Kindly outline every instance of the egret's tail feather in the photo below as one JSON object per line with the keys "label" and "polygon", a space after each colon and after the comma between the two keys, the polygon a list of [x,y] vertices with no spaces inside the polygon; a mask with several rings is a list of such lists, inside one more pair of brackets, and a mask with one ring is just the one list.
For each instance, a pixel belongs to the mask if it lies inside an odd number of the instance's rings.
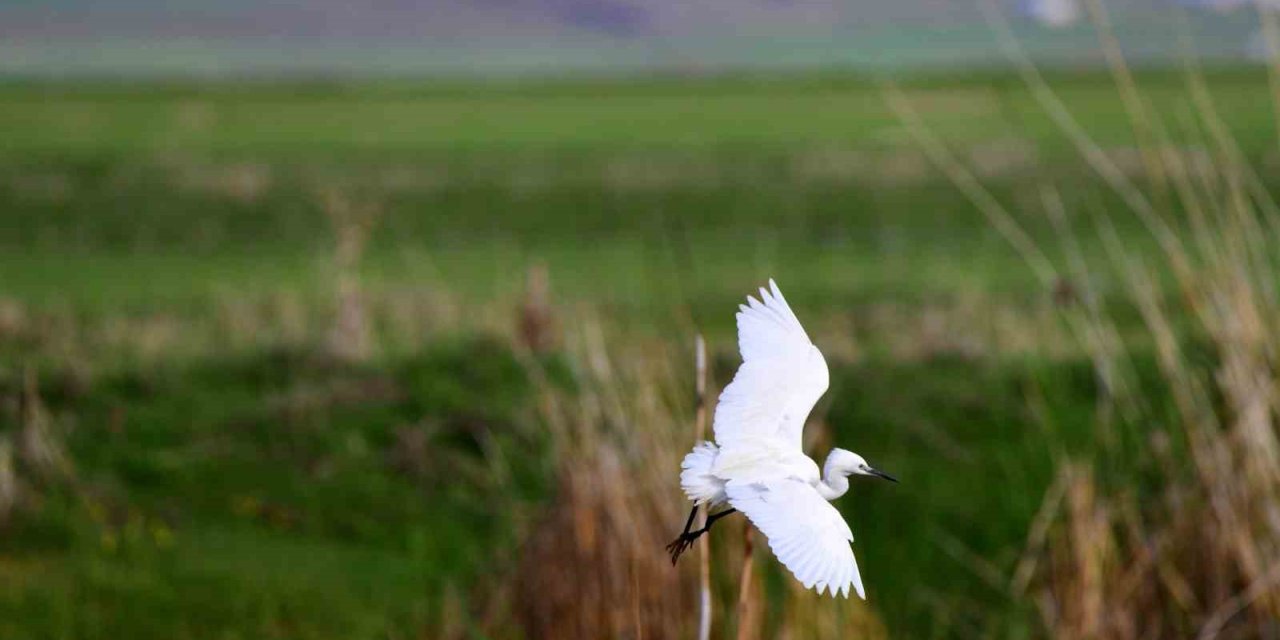
{"label": "egret's tail feather", "polygon": [[724,482],[711,474],[711,468],[719,451],[718,447],[713,442],[701,442],[682,461],[681,485],[688,498],[697,505],[724,502]]}

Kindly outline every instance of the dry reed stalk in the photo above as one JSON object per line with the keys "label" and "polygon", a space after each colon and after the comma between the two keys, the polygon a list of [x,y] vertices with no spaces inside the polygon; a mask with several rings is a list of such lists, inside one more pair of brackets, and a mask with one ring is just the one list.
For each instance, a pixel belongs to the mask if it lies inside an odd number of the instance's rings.
{"label": "dry reed stalk", "polygon": [[20,489],[14,457],[12,443],[7,434],[0,434],[0,529],[6,524],[16,509],[20,495]]}
{"label": "dry reed stalk", "polygon": [[525,291],[518,315],[519,320],[516,334],[524,347],[535,353],[547,353],[555,347],[555,325],[550,298],[550,279],[549,272],[545,264],[539,262],[530,265],[526,272]]}
{"label": "dry reed stalk", "polygon": [[465,609],[463,598],[456,585],[451,583],[444,586],[440,607],[440,626],[434,630],[434,636],[442,640],[460,640],[471,636],[470,630],[466,628],[467,615]]}
{"label": "dry reed stalk", "polygon": [[54,480],[70,477],[72,468],[71,463],[53,429],[52,422],[40,397],[37,379],[34,369],[28,367],[24,372],[22,389],[19,399],[19,421],[20,429],[17,435],[16,455],[22,466],[35,476],[43,480]]}
{"label": "dry reed stalk", "polygon": [[759,615],[759,608],[756,597],[752,591],[752,584],[754,580],[754,561],[753,528],[748,521],[743,524],[743,551],[737,603],[737,640],[752,640],[758,637]]}
{"label": "dry reed stalk", "polygon": [[[705,440],[708,414],[708,380],[706,343],[700,332],[695,337],[695,386],[697,407],[695,417],[695,444]],[[712,597],[710,579],[710,536],[707,536],[700,547],[698,554],[699,580],[699,611],[698,640],[709,640],[711,631],[712,617]],[[703,507],[695,524],[696,529],[701,529],[705,524],[707,516],[707,508]]]}
{"label": "dry reed stalk", "polygon": [[26,306],[19,300],[6,297],[0,297],[0,339],[15,339],[24,335],[27,331],[29,323],[29,316]]}
{"label": "dry reed stalk", "polygon": [[322,192],[322,205],[331,223],[334,235],[335,292],[337,303],[335,322],[329,334],[328,347],[330,354],[341,360],[353,362],[364,361],[371,356],[373,348],[372,329],[364,292],[360,283],[359,269],[369,238],[381,212],[378,206],[367,203],[356,203],[340,192],[330,189]]}
{"label": "dry reed stalk", "polygon": [[1163,196],[1168,186],[1168,175],[1160,154],[1155,147],[1156,134],[1153,130],[1154,121],[1138,90],[1134,77],[1123,56],[1119,40],[1115,35],[1109,13],[1101,0],[1087,0],[1085,4],[1091,20],[1095,26],[1101,48],[1137,142],[1145,174],[1151,180],[1157,196]]}
{"label": "dry reed stalk", "polygon": [[979,181],[974,175],[924,124],[913,105],[897,87],[891,84],[885,84],[883,91],[886,103],[933,163],[946,174],[949,180],[970,199],[987,220],[1019,254],[1044,286],[1051,287],[1058,279],[1058,275],[1050,260],[1010,213]]}
{"label": "dry reed stalk", "polygon": [[[1086,258],[1079,239],[1068,220],[1066,207],[1058,190],[1045,186],[1041,191],[1041,198],[1044,209],[1061,242],[1068,265],[1067,272],[1074,287],[1078,289],[1075,305],[1059,308],[1074,338],[1074,342],[1085,350],[1092,363],[1101,392],[1096,409],[1100,428],[1108,426],[1111,407],[1117,407],[1122,416],[1132,419],[1138,411],[1135,395],[1130,388],[1129,381],[1132,377],[1133,363],[1115,322],[1103,305],[1102,294]],[[1101,435],[1109,443],[1112,438],[1111,431],[1105,430]]]}
{"label": "dry reed stalk", "polygon": [[[1266,44],[1268,76],[1269,86],[1272,96],[1273,120],[1280,123],[1280,22],[1274,12],[1262,9],[1259,13],[1262,27],[1262,31]],[[1280,128],[1276,133],[1280,137]]]}
{"label": "dry reed stalk", "polygon": [[987,22],[991,27],[1003,52],[1014,64],[1023,82],[1044,112],[1070,141],[1090,167],[1139,219],[1159,245],[1177,272],[1185,274],[1189,267],[1184,260],[1186,254],[1181,240],[1165,218],[1161,216],[1147,197],[1124,173],[1102,147],[1095,142],[1057,94],[1053,90],[1017,40],[1007,19],[995,0],[984,0],[980,4]]}
{"label": "dry reed stalk", "polygon": [[62,482],[74,479],[73,466],[54,430],[51,418],[40,397],[36,374],[32,367],[23,369],[16,405],[17,430],[10,432],[0,432],[0,527],[8,522],[34,487]]}

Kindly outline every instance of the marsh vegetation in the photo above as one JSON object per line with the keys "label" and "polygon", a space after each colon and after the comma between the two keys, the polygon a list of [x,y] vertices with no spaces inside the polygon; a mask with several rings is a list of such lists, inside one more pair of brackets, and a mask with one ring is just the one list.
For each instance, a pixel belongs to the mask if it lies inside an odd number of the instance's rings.
{"label": "marsh vegetation", "polygon": [[1277,442],[1277,127],[1265,69],[1141,72],[1128,87],[1104,72],[1049,73],[1044,82],[1080,129],[1068,128],[1017,76],[924,77],[892,86],[830,74],[789,81],[742,78],[522,85],[4,85],[0,97],[0,513],[0,635],[7,637],[676,637],[697,625],[696,563],[673,571],[662,548],[684,522],[675,469],[694,438],[694,336],[707,336],[712,395],[738,364],[731,323],[740,294],[775,276],[831,365],[831,390],[813,414],[811,453],[845,442],[903,479],[889,491],[853,491],[845,500],[869,600],[832,603],[798,589],[772,562],[756,561],[750,606],[739,608],[742,524],[726,521],[710,542],[716,637],[1259,637],[1280,611],[1280,446]]}

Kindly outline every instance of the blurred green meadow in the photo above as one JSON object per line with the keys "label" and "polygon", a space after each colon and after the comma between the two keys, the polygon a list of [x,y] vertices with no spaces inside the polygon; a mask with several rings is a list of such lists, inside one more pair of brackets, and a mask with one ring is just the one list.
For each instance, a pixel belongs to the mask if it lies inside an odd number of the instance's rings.
{"label": "blurred green meadow", "polygon": [[[1139,261],[1159,255],[1149,231],[1100,180],[1020,79],[995,72],[911,77],[890,87],[875,79],[825,73],[792,79],[743,77],[500,83],[10,83],[0,86],[0,409],[0,578],[0,636],[16,638],[309,638],[538,637],[553,614],[534,610],[528,549],[565,490],[566,449],[550,427],[550,401],[585,398],[600,374],[578,348],[597,328],[623,369],[628,347],[645,347],[670,370],[670,424],[625,423],[624,428],[693,434],[693,337],[702,332],[711,344],[713,388],[727,383],[737,363],[732,317],[741,298],[774,276],[832,366],[832,387],[814,414],[824,442],[854,449],[903,480],[900,486],[857,485],[838,505],[851,522],[869,603],[822,602],[897,638],[1050,636],[1035,601],[1006,583],[1027,555],[1028,535],[1066,456],[1105,461],[1142,457],[1147,433],[1101,429],[1098,369],[1059,315],[1084,295],[1078,282],[1043,283],[993,224],[940,173],[884,96],[896,90],[1056,263],[1069,264],[1064,232],[1080,235],[1080,258],[1098,265],[1099,296],[1127,340],[1136,383],[1159,399],[1157,356],[1102,235]],[[1275,113],[1265,70],[1245,67],[1205,73],[1217,113],[1267,191],[1276,191]],[[1047,82],[1115,166],[1151,193],[1133,126],[1107,73],[1050,71]],[[1142,71],[1136,81],[1174,147],[1211,163],[1214,144],[1181,71]],[[784,614],[789,579],[756,544],[764,585],[759,637],[809,637]],[[651,525],[674,537],[684,515],[674,472],[683,450],[669,446],[653,464],[670,471],[670,520]],[[737,558],[717,555],[717,599],[733,603]],[[1114,479],[1142,491],[1145,466],[1134,463]],[[696,618],[688,561],[681,586],[688,625]],[[1045,212],[1049,192],[1068,210],[1065,230]],[[740,624],[725,604],[714,627],[725,638]],[[595,636],[643,636],[638,604],[635,625]],[[666,562],[660,543],[640,559]]]}

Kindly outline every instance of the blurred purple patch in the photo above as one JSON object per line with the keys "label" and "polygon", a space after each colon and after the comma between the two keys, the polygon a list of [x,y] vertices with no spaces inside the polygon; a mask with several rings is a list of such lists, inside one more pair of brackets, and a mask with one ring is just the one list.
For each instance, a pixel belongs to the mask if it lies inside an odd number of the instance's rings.
{"label": "blurred purple patch", "polygon": [[629,4],[596,0],[550,0],[549,6],[554,15],[563,22],[572,26],[589,29],[616,36],[638,36],[649,32],[652,25],[651,15],[647,9]]}
{"label": "blurred purple patch", "polygon": [[1174,4],[1186,8],[1198,10],[1221,12],[1225,12],[1232,11],[1239,8],[1253,4],[1253,0],[1174,0]]}

